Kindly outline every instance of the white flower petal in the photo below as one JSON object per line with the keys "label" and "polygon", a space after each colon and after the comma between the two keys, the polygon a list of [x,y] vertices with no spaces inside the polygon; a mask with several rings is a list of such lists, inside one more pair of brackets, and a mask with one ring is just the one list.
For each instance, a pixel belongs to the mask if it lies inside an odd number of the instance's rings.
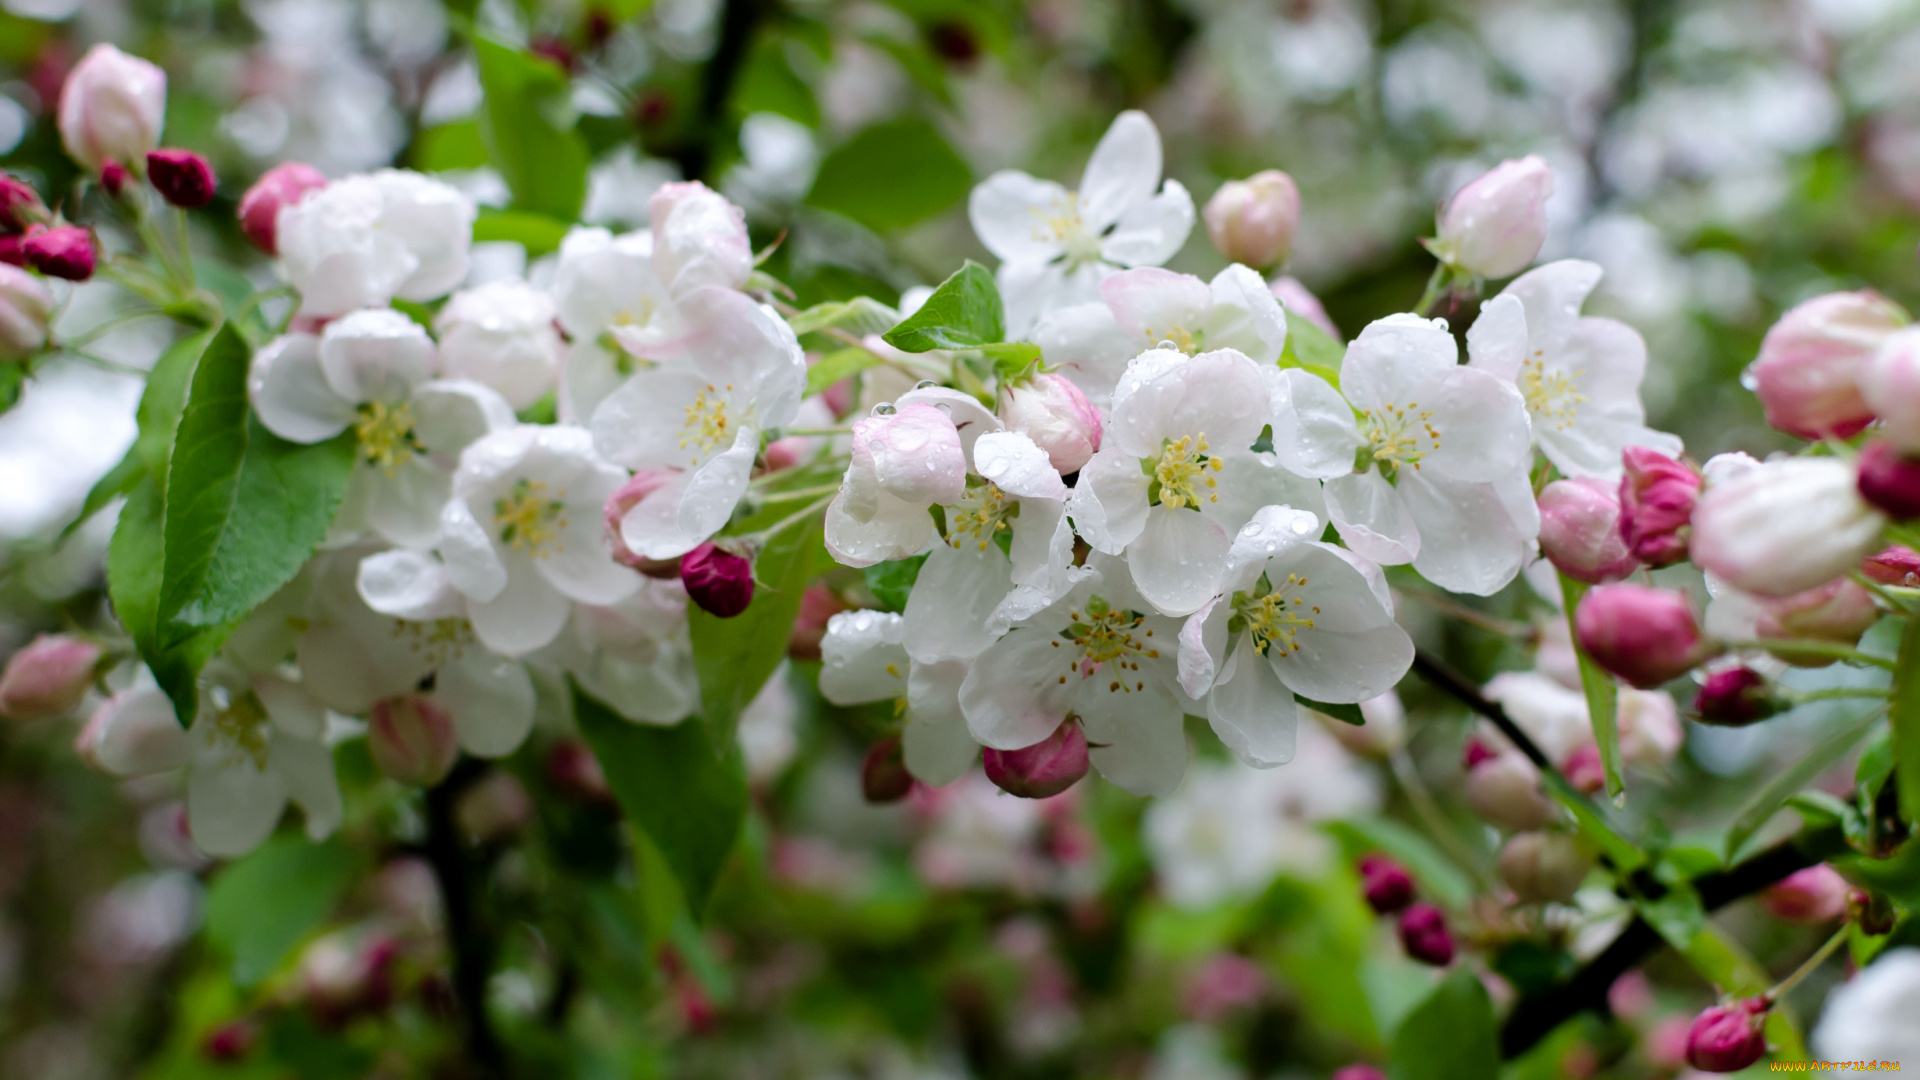
{"label": "white flower petal", "polygon": [[1206,347],[1237,349],[1263,367],[1276,363],[1284,350],[1287,333],[1286,314],[1274,294],[1258,273],[1241,264],[1232,264],[1215,276],[1209,286],[1213,307],[1204,326]]}
{"label": "white flower petal", "polygon": [[486,647],[506,657],[524,656],[551,643],[565,627],[571,605],[532,564],[532,559],[516,556],[507,562],[505,587],[489,601],[469,600],[468,614],[476,634]]}
{"label": "white flower petal", "polygon": [[1269,379],[1273,451],[1283,466],[1300,475],[1328,479],[1352,473],[1356,456],[1364,442],[1355,423],[1352,407],[1327,380],[1300,369],[1276,370]]}
{"label": "white flower petal", "polygon": [[1530,435],[1524,403],[1514,386],[1486,372],[1467,367],[1455,367],[1416,390],[1421,413],[1432,412],[1432,422],[1439,435],[1418,462],[1420,473],[1431,472],[1452,481],[1489,482],[1526,465],[1531,460]]}
{"label": "white flower petal", "polygon": [[1081,215],[1089,231],[1097,232],[1122,219],[1122,215],[1150,199],[1160,184],[1163,164],[1161,142],[1157,129],[1145,113],[1130,109],[1119,114],[1102,137],[1089,159],[1078,189]]}
{"label": "white flower petal", "polygon": [[414,387],[432,375],[436,360],[434,342],[421,325],[399,311],[387,308],[367,308],[328,323],[320,336],[318,348],[320,367],[330,387],[341,397],[351,402],[402,401],[409,399]]}
{"label": "white flower petal", "polygon": [[979,755],[979,747],[969,731],[959,705],[958,692],[970,668],[961,660],[915,665],[908,678],[908,720],[902,735],[902,751],[908,771],[923,783],[938,787],[951,784],[967,772]]}
{"label": "white flower petal", "polygon": [[[866,522],[857,521],[846,511],[844,492],[830,503],[825,516],[825,544],[838,563],[859,569],[884,561],[908,558],[924,550],[934,535],[933,522],[926,509],[883,495],[873,516]],[[631,548],[635,544],[630,532],[626,538]]]}
{"label": "white flower petal", "polygon": [[697,543],[705,540],[725,526],[749,487],[753,465],[759,451],[759,431],[748,429],[740,432],[731,448],[689,473],[675,519],[678,529]]}
{"label": "white flower petal", "polygon": [[996,172],[974,188],[969,198],[968,217],[981,242],[995,255],[1007,263],[1044,263],[1060,254],[1059,239],[1045,224],[1048,217],[1063,214],[1073,198],[1061,185],[1012,170]]}
{"label": "white flower petal", "polygon": [[904,643],[904,619],[897,614],[868,610],[838,612],[831,617],[821,643],[822,666],[819,677],[819,691],[830,703],[847,706],[899,698],[906,695],[911,664]]}
{"label": "white flower petal", "polygon": [[1042,348],[1047,363],[1074,382],[1096,407],[1104,409],[1109,405],[1115,387],[1128,362],[1140,350],[1136,339],[1121,328],[1104,302],[1071,305],[1052,310],[1033,328],[1031,339]]}
{"label": "white flower petal", "polygon": [[1192,510],[1158,506],[1149,510],[1143,533],[1128,546],[1127,557],[1134,582],[1148,602],[1164,615],[1179,617],[1190,614],[1214,595],[1224,570],[1231,537],[1220,523]]}
{"label": "white flower petal", "polygon": [[1330,519],[1346,545],[1361,555],[1381,565],[1399,565],[1413,561],[1422,548],[1422,535],[1398,492],[1377,471],[1370,469],[1363,473],[1351,474],[1327,480],[1324,489]]}
{"label": "white flower petal", "polygon": [[507,573],[491,536],[471,512],[466,502],[451,498],[442,510],[440,536],[436,547],[442,558],[447,581],[468,597],[480,601],[490,601],[507,586]]}
{"label": "white flower petal", "polygon": [[1242,639],[1228,658],[1220,676],[1206,697],[1207,715],[1211,728],[1238,760],[1249,767],[1265,769],[1288,763],[1294,756],[1298,714],[1291,692],[1280,682],[1271,666]]}
{"label": "white flower petal", "polygon": [[1340,390],[1349,402],[1358,410],[1377,410],[1387,406],[1408,407],[1407,391],[1423,386],[1457,366],[1458,349],[1450,333],[1434,321],[1407,314],[1397,314],[1371,323],[1347,348],[1340,374]]}
{"label": "white flower petal", "polygon": [[915,663],[972,659],[994,641],[989,616],[1012,587],[1008,557],[991,541],[981,545],[964,542],[958,547],[937,543],[920,570],[904,612],[904,643]]}
{"label": "white flower petal", "polygon": [[1129,693],[1112,691],[1096,678],[1084,681],[1074,700],[1089,742],[1091,763],[1108,781],[1136,795],[1168,795],[1177,788],[1186,769],[1188,754],[1180,706],[1171,692],[1156,679]]}
{"label": "white flower petal", "polygon": [[1195,211],[1191,195],[1178,181],[1167,179],[1160,193],[1128,210],[1103,241],[1100,248],[1101,257],[1109,262],[1128,267],[1157,266],[1171,259],[1186,242],[1195,220]]}
{"label": "white flower petal", "polygon": [[264,841],[275,828],[288,799],[286,784],[276,772],[260,766],[252,756],[216,734],[212,720],[198,720],[190,736],[195,744],[192,766],[188,781],[187,804],[189,831],[196,845],[211,856],[228,858],[246,854]]}
{"label": "white flower petal", "polygon": [[1064,649],[1054,647],[1057,638],[1037,627],[1016,627],[978,656],[960,689],[959,699],[968,727],[977,742],[1004,751],[1029,746],[1050,736],[1070,711],[1078,678],[1071,676]]}
{"label": "white flower petal", "polygon": [[1524,307],[1516,297],[1504,293],[1482,304],[1480,314],[1469,328],[1466,336],[1470,366],[1508,382],[1516,380],[1527,357],[1528,331]]}
{"label": "white flower petal", "polygon": [[446,566],[425,552],[407,549],[395,549],[370,555],[359,563],[356,580],[357,593],[372,611],[395,618],[413,621],[429,621],[457,616],[463,608],[460,592],[454,587]]}
{"label": "white flower petal", "polygon": [[423,548],[432,545],[440,534],[442,514],[451,488],[451,474],[423,459],[413,457],[393,465],[390,471],[382,466],[362,463],[359,467],[365,475],[365,512],[367,524],[387,540],[396,544]]}
{"label": "white flower petal", "polygon": [[412,401],[416,436],[430,453],[456,459],[467,446],[490,433],[516,424],[514,411],[504,398],[487,386],[467,380],[435,379],[416,387]]}
{"label": "white flower petal", "polygon": [[1197,610],[1183,623],[1179,636],[1177,664],[1180,684],[1188,696],[1200,700],[1212,685],[1221,666],[1227,642],[1227,624],[1232,612],[1224,596],[1216,596]]}
{"label": "white flower petal", "polygon": [[328,383],[319,361],[318,338],[308,334],[289,334],[275,339],[254,355],[249,376],[249,397],[263,424],[277,436],[297,443],[314,444],[335,437],[354,423],[358,415],[355,404],[337,394]]}
{"label": "white flower petal", "polygon": [[668,467],[686,468],[699,456],[698,444],[687,441],[686,422],[710,384],[706,376],[692,371],[663,367],[638,372],[602,401],[594,413],[590,427],[596,451],[609,462],[631,469]]}
{"label": "white flower petal", "polygon": [[[1101,283],[1100,292],[1116,323],[1131,340],[1135,351],[1156,346],[1163,340],[1197,336],[1203,330],[1214,301],[1206,283],[1193,276],[1149,266],[1112,274]],[[1218,343],[1208,341],[1208,345],[1218,347]]]}
{"label": "white flower petal", "polygon": [[439,669],[432,697],[446,709],[464,749],[477,757],[502,758],[520,747],[532,729],[536,708],[536,693],[525,665],[471,648]]}
{"label": "white flower petal", "polygon": [[1478,595],[1492,595],[1513,579],[1526,559],[1529,536],[1523,534],[1523,523],[1515,522],[1495,483],[1461,483],[1402,472],[1397,490],[1419,531],[1420,547],[1413,561],[1414,568],[1429,581],[1449,591]]}
{"label": "white flower petal", "polygon": [[279,776],[291,801],[300,807],[305,819],[305,832],[309,840],[317,842],[331,835],[340,825],[344,816],[344,806],[334,769],[331,751],[323,741],[281,737],[274,740],[270,750],[270,766]]}
{"label": "white flower petal", "polygon": [[1586,298],[1604,275],[1600,265],[1584,260],[1564,259],[1538,267],[1513,280],[1500,294],[1518,299],[1525,310],[1525,319],[1532,348],[1553,352],[1572,329]]}
{"label": "white flower petal", "polygon": [[1064,500],[1069,493],[1046,453],[1024,433],[1002,431],[985,433],[976,441],[973,451],[974,470],[1008,494],[1024,499]]}
{"label": "white flower petal", "polygon": [[1093,456],[1082,470],[1067,505],[1076,532],[1097,550],[1117,555],[1138,537],[1146,524],[1150,478],[1142,473],[1138,459],[1116,448],[1104,448]]}

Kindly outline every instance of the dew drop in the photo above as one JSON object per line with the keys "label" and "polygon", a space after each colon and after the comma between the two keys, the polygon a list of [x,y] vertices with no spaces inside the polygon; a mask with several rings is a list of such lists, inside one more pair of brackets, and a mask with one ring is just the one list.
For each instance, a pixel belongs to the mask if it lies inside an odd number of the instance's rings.
{"label": "dew drop", "polygon": [[1175,342],[1169,339],[1164,339],[1157,344],[1156,348],[1161,350],[1174,351],[1178,351],[1178,347]]}
{"label": "dew drop", "polygon": [[929,379],[917,381],[914,387],[915,390],[922,390],[938,386],[937,381]]}
{"label": "dew drop", "polygon": [[888,402],[883,402],[875,404],[871,410],[871,415],[878,417],[894,415],[897,411],[896,405]]}

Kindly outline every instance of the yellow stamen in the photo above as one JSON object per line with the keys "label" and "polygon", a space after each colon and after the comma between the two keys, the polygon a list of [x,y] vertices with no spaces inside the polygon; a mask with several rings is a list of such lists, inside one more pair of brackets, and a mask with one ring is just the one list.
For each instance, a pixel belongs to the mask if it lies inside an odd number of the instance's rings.
{"label": "yellow stamen", "polygon": [[559,492],[560,498],[548,498],[544,482],[521,478],[516,482],[509,495],[495,500],[494,517],[502,542],[537,556],[545,554],[548,546],[568,525],[564,490]]}
{"label": "yellow stamen", "polygon": [[1206,452],[1209,448],[1205,434],[1192,438],[1184,436],[1164,443],[1161,457],[1151,473],[1160,484],[1159,499],[1162,505],[1177,508],[1188,506],[1196,507],[1202,501],[1217,502],[1217,478],[1211,474],[1221,472],[1224,463],[1218,457],[1209,457]]}
{"label": "yellow stamen", "polygon": [[369,464],[380,468],[389,476],[393,475],[397,466],[425,451],[414,431],[415,423],[409,402],[400,402],[392,405],[379,401],[361,404],[355,429],[361,454]]}

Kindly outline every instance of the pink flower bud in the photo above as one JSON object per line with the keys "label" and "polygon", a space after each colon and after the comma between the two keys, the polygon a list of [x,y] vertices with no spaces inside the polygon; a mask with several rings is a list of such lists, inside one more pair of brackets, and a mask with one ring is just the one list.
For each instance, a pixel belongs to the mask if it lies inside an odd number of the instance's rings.
{"label": "pink flower bud", "polygon": [[564,795],[584,804],[600,806],[613,806],[615,801],[601,765],[590,749],[578,739],[566,739],[555,743],[546,755],[545,770],[549,782]]}
{"label": "pink flower bud", "polygon": [[209,204],[215,192],[216,180],[210,164],[205,157],[185,149],[162,149],[148,153],[147,158],[149,179],[156,191],[170,204],[185,209],[196,209]]}
{"label": "pink flower bud", "polygon": [[1834,457],[1798,457],[1764,463],[1710,488],[1694,510],[1691,554],[1696,563],[1744,592],[1762,596],[1786,597],[1820,585],[1855,568],[1861,558],[1881,548],[1885,518],[1860,498],[1854,467]]}
{"label": "pink flower bud", "polygon": [[1617,721],[1623,757],[1627,762],[1652,768],[1663,767],[1676,757],[1684,741],[1684,733],[1675,699],[1664,692],[1622,689],[1618,696]]}
{"label": "pink flower bud", "polygon": [[16,720],[36,719],[63,714],[79,704],[93,680],[103,652],[95,643],[63,635],[42,635],[10,657],[0,675],[0,714]]}
{"label": "pink flower bud", "polygon": [[1604,765],[1597,746],[1590,742],[1578,747],[1570,753],[1560,766],[1560,770],[1570,785],[1589,795],[1599,792],[1605,785]]}
{"label": "pink flower bud", "polygon": [[753,566],[749,560],[706,541],[681,558],[681,580],[691,600],[705,611],[719,618],[733,618],[746,610],[754,596]]}
{"label": "pink flower bud", "polygon": [[24,269],[27,265],[24,249],[25,236],[0,235],[0,263]]}
{"label": "pink flower bud", "polygon": [[85,281],[94,274],[96,258],[92,237],[85,228],[69,225],[29,232],[22,241],[21,250],[28,266],[48,276],[73,281]]}
{"label": "pink flower bud", "polygon": [[880,405],[881,414],[863,418],[853,424],[848,509],[857,520],[870,520],[881,492],[915,505],[952,504],[964,495],[967,464],[959,433],[952,418],[940,408],[924,402],[913,402],[902,408]]}
{"label": "pink flower bud", "polygon": [[[1761,638],[1809,639],[1854,645],[1877,620],[1879,613],[1871,593],[1850,578],[1837,578],[1828,583],[1789,597],[1759,600],[1754,634]],[[1819,662],[1808,663],[1802,656],[1794,660],[1804,666],[1826,666]]]}
{"label": "pink flower bud", "polygon": [[1639,562],[1631,553],[1621,531],[1621,506],[1617,487],[1596,478],[1584,477],[1554,481],[1541,492],[1538,500],[1541,519],[1539,541],[1543,552],[1560,572],[1573,579],[1594,585],[1623,579],[1639,566]]}
{"label": "pink flower bud", "polygon": [[863,760],[861,772],[862,793],[867,802],[878,805],[897,802],[905,798],[913,789],[914,779],[905,765],[901,741],[898,736],[889,736],[872,743]]}
{"label": "pink flower bud", "polygon": [[1268,988],[1268,979],[1259,965],[1245,957],[1231,953],[1219,953],[1210,958],[1187,983],[1182,1003],[1188,1015],[1203,1022],[1212,1023],[1225,1019],[1236,1011],[1258,1003]]}
{"label": "pink flower bud", "polygon": [[1609,989],[1607,997],[1608,1008],[1618,1018],[1632,1020],[1645,1016],[1657,1005],[1651,983],[1643,972],[1630,970],[1616,979]]}
{"label": "pink flower bud", "polygon": [[1820,863],[1791,874],[1770,886],[1762,894],[1762,903],[1775,918],[1791,923],[1817,925],[1832,922],[1846,914],[1852,885],[1828,864]]}
{"label": "pink flower bud", "polygon": [[1041,742],[1016,750],[1007,751],[985,748],[982,755],[986,777],[1002,790],[1019,797],[1033,799],[1048,798],[1068,789],[1086,775],[1089,767],[1089,750],[1084,733],[1076,720],[1070,719],[1058,726],[1054,732]]}
{"label": "pink flower bud", "polygon": [[631,550],[624,541],[621,524],[625,516],[649,495],[668,484],[674,475],[670,469],[652,469],[637,473],[609,497],[603,509],[606,536],[612,556],[616,561],[652,578],[670,580],[679,577],[683,556],[666,559],[648,559]]}
{"label": "pink flower bud", "polygon": [[1455,946],[1443,914],[1438,908],[1426,903],[1416,903],[1407,908],[1400,917],[1398,931],[1404,948],[1411,958],[1433,966],[1447,966],[1455,956]]}
{"label": "pink flower bud", "polygon": [[1593,866],[1594,859],[1572,835],[1556,832],[1524,832],[1512,836],[1503,847],[1498,860],[1498,868],[1502,879],[1520,900],[1531,903],[1548,902],[1564,903],[1571,899]]}
{"label": "pink flower bud", "polygon": [[17,177],[6,173],[0,173],[0,233],[18,233],[24,231],[29,225],[44,222],[48,212],[37,191],[29,184]]}
{"label": "pink flower bud", "polygon": [[1865,365],[1859,376],[1860,391],[1865,403],[1879,419],[1882,431],[1902,449],[1910,453],[1920,453],[1920,330],[1909,328],[1894,333],[1885,339]]}
{"label": "pink flower bud", "polygon": [[123,196],[131,179],[131,175],[123,164],[116,161],[107,161],[102,168],[100,181],[103,189],[112,197],[117,199]]}
{"label": "pink flower bud", "polygon": [[1899,545],[1891,545],[1885,549],[1862,560],[1860,568],[1865,575],[1880,584],[1913,587],[1920,587],[1920,553]]}
{"label": "pink flower bud", "polygon": [[1780,704],[1765,677],[1750,668],[1742,666],[1715,672],[1708,676],[1694,699],[1694,712],[1701,721],[1722,726],[1744,726],[1773,715],[1779,710]]}
{"label": "pink flower bud", "polygon": [[1596,587],[1581,600],[1575,616],[1575,629],[1581,645],[1600,666],[1642,690],[1657,687],[1681,675],[1717,653],[1703,638],[1688,598],[1676,592],[1632,584],[1621,583]]}
{"label": "pink flower bud", "polygon": [[455,807],[455,820],[462,831],[476,843],[487,843],[517,831],[533,820],[534,806],[523,785],[511,773],[495,770],[474,783],[462,793]]}
{"label": "pink flower bud", "polygon": [[1537,829],[1551,822],[1558,815],[1557,804],[1542,790],[1540,774],[1530,761],[1518,753],[1483,755],[1491,753],[1477,740],[1469,744],[1467,759],[1471,761],[1464,782],[1464,795],[1469,805],[1479,816],[1498,827],[1512,831]]}
{"label": "pink flower bud", "polygon": [[1415,885],[1408,871],[1394,860],[1380,854],[1368,854],[1359,860],[1357,867],[1362,879],[1363,896],[1370,908],[1380,915],[1392,914],[1412,903],[1415,895]]}
{"label": "pink flower bud", "polygon": [[1262,270],[1282,263],[1289,254],[1300,216],[1300,196],[1295,182],[1284,172],[1267,169],[1244,180],[1229,181],[1220,188],[1204,207],[1203,215],[1211,242],[1228,260]]}
{"label": "pink flower bud", "polygon": [[1054,469],[1065,475],[1078,471],[1101,446],[1102,425],[1099,413],[1071,380],[1059,375],[1039,373],[1024,383],[1003,387],[1000,404],[1000,416],[1009,429],[1026,435],[1047,454]]}
{"label": "pink flower bud", "polygon": [[380,700],[372,709],[367,734],[369,751],[376,765],[385,776],[404,784],[430,786],[445,778],[458,755],[459,739],[449,714],[433,700],[419,695],[406,695]]}
{"label": "pink flower bud", "polygon": [[1825,294],[1790,308],[1768,332],[1745,379],[1762,401],[1768,423],[1777,429],[1807,439],[1851,436],[1874,419],[1857,383],[1862,370],[1883,342],[1908,321],[1903,311],[1875,292],[1863,291]]}
{"label": "pink flower bud", "polygon": [[1631,554],[1651,567],[1665,567],[1687,558],[1690,517],[1703,483],[1699,473],[1686,464],[1644,447],[1627,447],[1623,452],[1623,475],[1618,496],[1621,512],[1619,523],[1621,536]]}
{"label": "pink flower bud", "polygon": [[1688,1032],[1686,1060],[1693,1068],[1712,1073],[1736,1072],[1757,1062],[1766,1052],[1766,1040],[1762,1029],[1769,1006],[1759,997],[1728,1005],[1709,1008],[1697,1016]]}
{"label": "pink flower bud", "polygon": [[1437,239],[1429,245],[1441,260],[1478,277],[1503,278],[1517,273],[1531,263],[1543,245],[1547,230],[1545,204],[1553,189],[1553,172],[1539,156],[1531,155],[1522,159],[1506,161],[1456,191],[1439,216]]}
{"label": "pink flower bud", "polygon": [[124,164],[138,161],[157,146],[163,125],[166,99],[166,74],[157,66],[103,43],[94,46],[68,74],[58,101],[58,125],[67,154],[85,168],[97,174],[109,159]]}
{"label": "pink flower bud", "polygon": [[12,362],[24,359],[40,351],[46,346],[54,299],[46,284],[34,275],[14,266],[0,265],[0,362]]}
{"label": "pink flower bud", "polygon": [[277,219],[281,208],[298,204],[307,192],[324,188],[328,182],[325,176],[312,166],[297,162],[287,162],[274,167],[260,177],[241,198],[238,208],[242,231],[255,246],[268,255],[277,255]]}
{"label": "pink flower bud", "polygon": [[1343,1067],[1333,1073],[1330,1080],[1388,1080],[1386,1074],[1379,1069],[1371,1065],[1362,1063],[1355,1063]]}
{"label": "pink flower bud", "polygon": [[257,1043],[259,1034],[258,1029],[250,1020],[236,1019],[220,1024],[207,1033],[201,1044],[202,1054],[211,1061],[222,1063],[236,1062],[245,1058]]}
{"label": "pink flower bud", "polygon": [[1890,441],[1873,441],[1863,448],[1857,459],[1857,489],[1862,499],[1896,521],[1920,518],[1920,454],[1906,455]]}

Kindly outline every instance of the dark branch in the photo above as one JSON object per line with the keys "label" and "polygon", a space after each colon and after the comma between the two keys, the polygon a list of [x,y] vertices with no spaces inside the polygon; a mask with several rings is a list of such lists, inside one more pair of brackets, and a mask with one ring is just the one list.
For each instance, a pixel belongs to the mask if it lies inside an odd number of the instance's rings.
{"label": "dark branch", "polygon": [[1424,651],[1417,651],[1412,668],[1425,680],[1450,694],[1474,712],[1490,721],[1543,773],[1557,772],[1556,767],[1532,739],[1514,723],[1501,706],[1484,697],[1477,686],[1458,671]]}
{"label": "dark branch", "polygon": [[487,1010],[487,989],[493,958],[493,944],[482,928],[473,902],[477,883],[454,813],[460,795],[486,772],[487,766],[473,758],[463,758],[443,782],[425,792],[427,835],[423,850],[440,891],[452,964],[452,992],[460,1013],[467,1056],[480,1077],[503,1077],[507,1072],[504,1053]]}

